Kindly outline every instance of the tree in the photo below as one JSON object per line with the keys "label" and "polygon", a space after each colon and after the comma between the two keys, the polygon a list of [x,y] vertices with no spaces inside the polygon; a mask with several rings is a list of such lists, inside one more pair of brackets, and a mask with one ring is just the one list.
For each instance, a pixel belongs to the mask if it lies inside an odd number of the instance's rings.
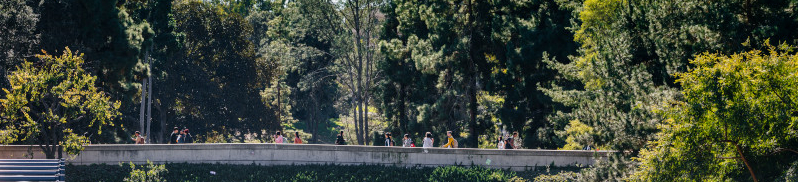
{"label": "tree", "polygon": [[325,137],[319,137],[322,131],[330,127],[331,119],[337,116],[338,110],[334,107],[339,95],[339,85],[335,81],[337,76],[333,71],[335,57],[332,50],[334,37],[338,34],[338,22],[330,22],[339,19],[332,3],[327,1],[313,0],[292,1],[275,7],[269,11],[265,10],[251,13],[247,19],[259,30],[253,36],[259,43],[258,54],[276,70],[273,80],[262,95],[271,108],[276,109],[280,117],[280,122],[287,126],[285,129],[301,129],[312,135],[308,142],[315,143],[321,142]]}
{"label": "tree", "polygon": [[[502,130],[519,131],[528,147],[552,147],[554,142],[536,140],[538,129],[546,126],[545,117],[556,105],[535,86],[540,83],[548,83],[555,80],[555,71],[546,67],[542,56],[544,52],[562,59],[575,52],[577,45],[572,38],[572,34],[567,28],[571,20],[571,11],[565,9],[556,1],[404,1],[389,1],[384,9],[386,18],[381,35],[381,51],[386,60],[379,67],[386,77],[379,87],[380,103],[387,117],[393,120],[400,130],[420,131],[431,131],[440,132],[448,130],[466,134],[464,146],[477,147],[479,137],[496,138]],[[484,98],[495,98],[502,101],[499,110],[487,109],[494,106],[482,105]]]}
{"label": "tree", "polygon": [[771,46],[766,43],[765,51],[754,50],[728,56],[715,53],[704,53],[690,61],[695,66],[686,72],[677,74],[677,83],[682,86],[684,98],[667,103],[669,107],[665,111],[667,118],[659,127],[662,131],[648,149],[641,152],[641,164],[635,176],[644,181],[672,180],[690,180],[697,179],[718,181],[722,180],[787,181],[796,179],[794,170],[798,167],[798,144],[796,143],[798,127],[798,64],[798,57],[793,47],[785,45]]}
{"label": "tree", "polygon": [[[162,77],[153,91],[158,95],[168,118],[174,118],[174,126],[190,128],[201,136],[212,137],[207,135],[215,131],[225,136],[234,135],[238,142],[244,142],[245,135],[250,134],[260,137],[263,130],[272,131],[279,129],[280,125],[275,118],[275,112],[266,107],[260,99],[260,92],[273,77],[273,67],[263,65],[267,62],[256,56],[253,43],[249,39],[253,30],[250,24],[239,14],[226,12],[221,8],[201,2],[176,3],[174,10],[176,24],[174,31],[186,35],[180,51],[158,65]],[[231,138],[225,138],[229,143]]]}
{"label": "tree", "polygon": [[80,66],[84,63],[83,55],[66,48],[63,55],[55,58],[44,51],[44,55],[37,55],[39,62],[24,62],[9,76],[10,90],[4,89],[6,99],[0,99],[2,105],[0,139],[4,144],[17,143],[35,143],[41,147],[47,158],[62,158],[63,149],[70,154],[77,154],[83,149],[82,145],[87,144],[88,140],[86,134],[100,134],[110,126],[114,126],[113,119],[120,115],[118,111],[120,102],[112,102],[109,96],[95,87],[97,77],[91,75]]}
{"label": "tree", "polygon": [[7,72],[20,62],[25,58],[32,58],[31,54],[33,49],[39,41],[39,36],[36,32],[36,25],[39,19],[38,14],[34,13],[32,8],[26,5],[24,0],[10,0],[0,2],[0,25],[0,40],[0,88],[8,88],[7,77]]}
{"label": "tree", "polygon": [[379,71],[375,68],[380,55],[377,51],[378,35],[378,27],[380,21],[377,16],[380,6],[380,1],[370,0],[349,0],[341,2],[343,8],[338,12],[343,19],[343,22],[330,22],[339,24],[341,33],[336,37],[335,52],[337,59],[336,71],[338,75],[338,82],[342,84],[351,95],[351,100],[354,112],[354,117],[357,142],[361,145],[368,144],[370,140],[368,107],[372,97],[371,92],[379,78]]}
{"label": "tree", "polygon": [[761,40],[771,37],[783,41],[795,41],[797,36],[786,32],[795,31],[795,27],[787,25],[795,21],[796,16],[789,7],[796,2],[781,1],[769,3],[748,1],[695,1],[691,0],[675,1],[656,0],[608,1],[589,0],[582,2],[561,1],[562,6],[571,9],[578,15],[573,27],[575,40],[582,44],[576,56],[570,57],[570,64],[549,63],[559,73],[559,77],[573,82],[539,86],[546,94],[566,107],[558,110],[548,117],[550,125],[541,131],[563,146],[569,136],[563,131],[571,121],[577,120],[593,128],[597,135],[590,140],[576,141],[582,146],[589,144],[623,152],[614,154],[606,161],[599,161],[594,167],[583,170],[580,180],[589,181],[628,179],[635,168],[636,162],[632,160],[645,147],[647,142],[655,139],[660,129],[656,127],[666,119],[657,110],[663,110],[662,103],[681,97],[679,89],[672,74],[685,71],[690,65],[688,61],[698,53],[707,51],[728,54],[743,50],[741,43],[748,39]]}

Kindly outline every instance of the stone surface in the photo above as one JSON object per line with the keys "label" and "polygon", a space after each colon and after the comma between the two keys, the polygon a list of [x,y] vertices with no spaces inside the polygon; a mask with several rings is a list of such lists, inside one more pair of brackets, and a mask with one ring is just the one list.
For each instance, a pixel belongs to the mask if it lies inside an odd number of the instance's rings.
{"label": "stone surface", "polygon": [[[224,143],[226,144],[149,144],[145,145],[115,144],[87,145],[80,155],[67,157],[67,162],[75,165],[102,164],[117,164],[121,162],[146,163],[147,159],[156,163],[183,163],[216,163],[239,164],[279,165],[302,164],[335,164],[344,165],[375,164],[405,166],[420,166],[479,165],[487,167],[517,170],[523,170],[530,167],[551,165],[556,166],[582,166],[591,165],[597,159],[603,159],[610,152],[606,151],[557,150],[537,150],[533,149],[513,150],[479,149],[464,148],[458,149],[428,148],[412,148],[369,146],[341,145],[289,144]],[[12,159],[33,158],[45,158],[38,146],[30,146],[8,145],[0,147],[0,157]]]}

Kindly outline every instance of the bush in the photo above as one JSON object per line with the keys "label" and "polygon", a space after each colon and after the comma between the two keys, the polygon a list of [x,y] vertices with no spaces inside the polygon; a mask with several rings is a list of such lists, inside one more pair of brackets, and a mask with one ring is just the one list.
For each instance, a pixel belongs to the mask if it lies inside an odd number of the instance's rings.
{"label": "bush", "polygon": [[[169,163],[162,165],[164,170],[158,174],[164,181],[359,181],[411,181],[415,182],[422,181],[528,181],[536,176],[522,175],[528,173],[537,174],[537,172],[522,172],[518,173],[510,171],[477,167],[464,167],[454,166],[433,168],[429,167],[403,167],[372,165],[355,165],[351,166],[333,165],[297,165],[269,166],[253,165],[206,164]],[[121,165],[91,164],[93,165],[68,165],[67,170],[67,181],[89,181],[93,182],[102,181],[122,181],[132,172],[131,168]],[[154,169],[152,165],[149,169]]]}
{"label": "bush", "polygon": [[161,176],[162,174],[167,172],[165,165],[154,165],[149,159],[146,166],[141,166],[141,169],[137,169],[135,163],[134,165],[131,161],[130,165],[131,171],[128,178],[123,179],[126,182],[160,182],[165,181]]}

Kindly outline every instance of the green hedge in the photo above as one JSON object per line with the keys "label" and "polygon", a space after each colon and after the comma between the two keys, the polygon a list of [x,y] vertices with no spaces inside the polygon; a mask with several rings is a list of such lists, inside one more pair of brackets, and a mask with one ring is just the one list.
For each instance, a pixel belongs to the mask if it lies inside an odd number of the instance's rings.
{"label": "green hedge", "polygon": [[[369,165],[344,166],[338,165],[295,165],[273,166],[248,165],[212,164],[169,163],[165,165],[167,172],[161,176],[168,181],[308,181],[410,181],[414,182],[421,181],[527,181],[541,172],[530,171],[518,173],[511,171],[484,168],[480,167],[461,167],[455,166],[431,168],[427,167],[422,168]],[[85,181],[95,182],[100,181],[121,181],[128,176],[131,170],[128,165],[94,165],[67,165],[67,180],[76,182]],[[210,172],[215,171],[215,175]]]}

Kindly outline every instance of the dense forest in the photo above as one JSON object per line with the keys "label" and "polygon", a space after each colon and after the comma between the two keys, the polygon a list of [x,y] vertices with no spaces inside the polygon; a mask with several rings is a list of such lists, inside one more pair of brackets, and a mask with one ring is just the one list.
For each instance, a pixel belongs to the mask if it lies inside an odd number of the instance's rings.
{"label": "dense forest", "polygon": [[310,143],[331,144],[340,130],[350,145],[382,145],[383,133],[408,134],[418,142],[429,131],[440,141],[449,130],[464,148],[496,148],[497,137],[519,132],[523,148],[579,150],[586,146],[618,152],[580,172],[538,177],[542,180],[590,181],[619,180],[798,181],[798,54],[793,46],[798,44],[798,0],[282,0],[2,0],[0,6],[0,133],[3,144],[63,144],[68,152],[79,151],[84,143],[131,143],[132,131],[141,131],[150,143],[165,143],[173,127],[189,128],[199,142],[271,142],[275,131],[299,135]]}

